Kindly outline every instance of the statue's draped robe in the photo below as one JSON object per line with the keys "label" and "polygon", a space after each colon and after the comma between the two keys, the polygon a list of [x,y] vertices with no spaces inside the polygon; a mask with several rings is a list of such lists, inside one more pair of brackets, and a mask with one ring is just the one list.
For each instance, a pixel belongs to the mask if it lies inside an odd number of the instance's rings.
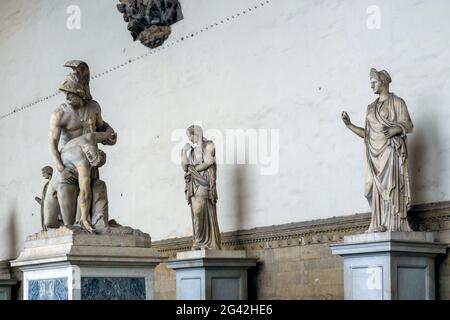
{"label": "statue's draped robe", "polygon": [[203,163],[205,158],[211,156],[207,150],[207,143],[213,142],[204,142],[202,146],[198,146],[190,151],[189,160],[190,165],[186,174],[186,183],[185,192],[188,203],[191,207],[192,220],[193,226],[193,249],[221,249],[221,238],[218,224],[216,206],[217,201],[216,180],[216,175],[217,169],[215,163],[206,170],[201,172],[196,171],[194,167],[195,166]]}
{"label": "statue's draped robe", "polygon": [[[408,156],[406,142],[406,135],[414,129],[405,102],[394,94],[390,94],[389,98],[383,102],[376,101],[368,106],[366,119],[365,140],[368,165],[366,183],[366,195],[372,210],[371,224],[368,232],[387,231],[411,231],[407,219],[407,213],[411,200],[410,186],[408,172]],[[401,127],[403,133],[388,140],[385,136],[382,127],[397,127]]]}

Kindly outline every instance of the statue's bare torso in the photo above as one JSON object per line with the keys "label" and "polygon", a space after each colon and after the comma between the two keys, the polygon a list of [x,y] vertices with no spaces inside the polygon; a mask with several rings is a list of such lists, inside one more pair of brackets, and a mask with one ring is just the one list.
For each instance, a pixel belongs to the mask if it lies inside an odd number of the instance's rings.
{"label": "statue's bare torso", "polygon": [[67,142],[84,134],[94,132],[97,126],[101,126],[103,123],[101,116],[101,110],[99,105],[96,101],[92,100],[84,106],[77,109],[77,110],[68,104],[64,104],[58,107],[54,112],[55,116],[59,119],[58,123],[61,128],[61,134],[59,142],[59,148],[62,148]]}

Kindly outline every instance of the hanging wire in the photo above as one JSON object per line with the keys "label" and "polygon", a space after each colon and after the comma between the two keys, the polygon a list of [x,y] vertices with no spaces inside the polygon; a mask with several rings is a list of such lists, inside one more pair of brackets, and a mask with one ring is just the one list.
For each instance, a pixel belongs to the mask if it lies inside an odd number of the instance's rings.
{"label": "hanging wire", "polygon": [[[143,58],[166,49],[185,40],[192,38],[211,29],[223,24],[229,23],[241,16],[251,12],[256,9],[261,8],[270,3],[270,0],[266,0],[264,1],[260,1],[253,6],[238,12],[230,16],[224,18],[216,22],[206,26],[197,31],[189,33],[178,38],[167,42],[163,45],[139,56],[135,57],[131,57],[126,61],[120,64],[111,67],[104,71],[91,76],[91,80],[97,79],[131,64]],[[14,115],[19,112],[46,101],[60,94],[60,91],[57,91],[52,94],[34,101],[25,105],[16,107],[12,107],[12,111],[9,112],[0,116],[0,121]]]}

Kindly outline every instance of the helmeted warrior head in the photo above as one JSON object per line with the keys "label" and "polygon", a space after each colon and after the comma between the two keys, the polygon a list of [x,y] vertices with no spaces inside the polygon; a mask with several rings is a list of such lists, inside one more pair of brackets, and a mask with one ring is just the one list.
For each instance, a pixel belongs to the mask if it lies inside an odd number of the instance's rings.
{"label": "helmeted warrior head", "polygon": [[90,82],[90,75],[89,66],[85,62],[77,60],[72,60],[65,63],[64,67],[70,67],[74,72],[68,75],[65,81],[58,90],[75,94],[82,98],[83,100],[88,101],[92,100],[92,97],[90,93],[89,80]]}

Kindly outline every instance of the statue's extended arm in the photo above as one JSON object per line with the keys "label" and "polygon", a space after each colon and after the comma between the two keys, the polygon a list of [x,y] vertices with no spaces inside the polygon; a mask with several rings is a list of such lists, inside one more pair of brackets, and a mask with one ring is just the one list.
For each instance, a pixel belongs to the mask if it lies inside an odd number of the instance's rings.
{"label": "statue's extended arm", "polygon": [[206,148],[205,153],[204,161],[203,163],[196,166],[195,165],[195,169],[197,172],[201,172],[206,170],[210,167],[215,164],[216,160],[215,159],[215,147],[213,143],[211,142],[209,142]]}
{"label": "statue's extended arm", "polygon": [[[96,131],[99,132],[103,132],[108,133],[110,134],[115,133],[114,129],[102,118],[100,106],[98,106],[98,110],[96,127]],[[100,143],[107,145],[115,145],[117,141],[117,134],[114,136],[112,136]]]}
{"label": "statue's extended arm", "polygon": [[365,130],[364,128],[358,127],[352,124],[350,118],[346,112],[344,111],[341,116],[344,123],[347,127],[350,130],[357,135],[364,139],[365,137]]}
{"label": "statue's extended arm", "polygon": [[351,124],[347,126],[348,128],[349,129],[357,135],[361,137],[361,138],[365,138],[365,129],[360,127],[358,127],[352,124]]}
{"label": "statue's extended arm", "polygon": [[112,133],[116,132],[114,130],[106,121],[102,120],[102,125],[98,126],[97,127],[98,131],[101,132]]}
{"label": "statue's extended arm", "polygon": [[98,144],[96,143],[102,143],[106,141],[113,140],[116,138],[116,133],[112,131],[108,131],[106,132],[98,132],[90,133],[89,139],[92,139],[92,143]]}

